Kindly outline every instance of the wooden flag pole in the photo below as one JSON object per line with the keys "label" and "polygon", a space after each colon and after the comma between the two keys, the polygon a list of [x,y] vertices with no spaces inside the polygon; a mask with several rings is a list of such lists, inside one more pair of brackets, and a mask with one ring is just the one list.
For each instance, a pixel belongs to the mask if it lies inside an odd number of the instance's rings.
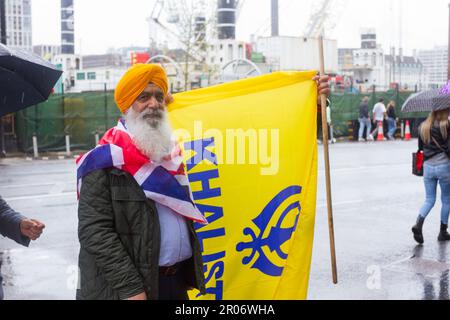
{"label": "wooden flag pole", "polygon": [[[329,137],[326,105],[327,103],[327,96],[322,93],[320,97],[321,101],[322,124],[323,140],[323,144],[325,164],[326,187],[327,197],[328,219],[330,241],[331,257],[332,267],[333,283],[338,284],[336,255],[334,230],[333,213],[332,201],[331,184],[330,164],[329,151]],[[323,36],[319,36],[320,74],[321,76],[325,75],[324,53]]]}

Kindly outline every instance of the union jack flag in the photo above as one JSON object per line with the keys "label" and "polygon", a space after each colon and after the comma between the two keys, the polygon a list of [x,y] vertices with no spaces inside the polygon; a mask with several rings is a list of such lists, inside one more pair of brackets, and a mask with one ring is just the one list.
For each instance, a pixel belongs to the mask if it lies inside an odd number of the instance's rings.
{"label": "union jack flag", "polygon": [[93,171],[113,167],[131,174],[143,190],[147,198],[166,206],[170,208],[177,213],[189,219],[202,224],[207,224],[207,220],[194,204],[188,178],[184,168],[182,151],[178,144],[168,157],[164,158],[162,162],[158,163],[153,162],[136,147],[129,132],[126,127],[125,121],[121,119],[117,126],[107,131],[96,148],[85,154],[77,158],[77,193],[79,199],[83,178]]}

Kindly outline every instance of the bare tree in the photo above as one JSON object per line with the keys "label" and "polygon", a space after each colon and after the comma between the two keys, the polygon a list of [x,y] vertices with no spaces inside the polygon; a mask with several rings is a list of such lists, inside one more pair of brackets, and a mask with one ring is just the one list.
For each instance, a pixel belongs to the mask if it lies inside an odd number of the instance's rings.
{"label": "bare tree", "polygon": [[209,14],[207,7],[204,0],[168,0],[159,2],[163,7],[168,21],[173,27],[166,26],[160,19],[162,9],[158,11],[158,17],[151,17],[158,27],[160,31],[164,31],[165,35],[170,36],[170,40],[174,42],[184,52],[181,60],[183,65],[184,90],[189,90],[192,70],[201,71],[209,76],[216,69],[208,64],[207,58],[208,54],[208,33],[214,32],[208,29],[208,26],[214,25],[214,15]]}

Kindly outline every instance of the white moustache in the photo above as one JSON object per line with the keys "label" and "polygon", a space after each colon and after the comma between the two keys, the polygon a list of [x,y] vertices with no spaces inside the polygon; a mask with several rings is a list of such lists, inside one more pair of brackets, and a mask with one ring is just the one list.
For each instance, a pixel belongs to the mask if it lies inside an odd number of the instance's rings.
{"label": "white moustache", "polygon": [[163,110],[147,110],[140,114],[131,109],[125,116],[125,119],[128,130],[133,136],[133,140],[138,148],[140,150],[154,161],[160,161],[171,152],[174,145],[172,138],[172,134],[173,132],[167,117],[167,111]]}

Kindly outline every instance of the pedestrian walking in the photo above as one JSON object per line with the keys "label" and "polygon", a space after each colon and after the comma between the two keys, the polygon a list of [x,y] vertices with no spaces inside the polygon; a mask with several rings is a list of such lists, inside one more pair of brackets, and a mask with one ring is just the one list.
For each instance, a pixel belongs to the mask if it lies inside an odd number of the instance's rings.
{"label": "pedestrian walking", "polygon": [[395,134],[397,129],[397,125],[398,119],[396,115],[396,110],[395,112],[396,105],[395,101],[390,101],[387,107],[387,112],[388,132],[388,140],[395,140]]}
{"label": "pedestrian walking", "polygon": [[359,133],[359,142],[363,142],[367,141],[362,137],[364,136],[364,132],[366,129],[366,138],[369,142],[375,140],[371,134],[371,121],[369,113],[369,96],[368,98],[367,96],[363,98],[361,103],[359,107],[359,126],[360,124]]}
{"label": "pedestrian walking", "polygon": [[450,234],[447,232],[450,209],[450,137],[449,114],[449,109],[432,111],[424,123],[420,126],[419,133],[419,150],[424,152],[424,181],[426,196],[425,203],[421,209],[415,225],[413,226],[412,230],[415,240],[420,244],[424,243],[422,228],[426,218],[434,206],[436,201],[436,197],[437,185],[440,184],[442,205],[441,212],[441,222],[440,231],[438,237],[438,241],[450,241]]}
{"label": "pedestrian walking", "polygon": [[383,128],[383,124],[384,120],[386,117],[386,107],[384,104],[384,98],[380,98],[378,103],[374,105],[373,112],[373,122],[375,125],[375,130],[371,132],[370,137],[371,135],[371,140],[373,139],[375,133],[377,133],[380,126]]}
{"label": "pedestrian walking", "polygon": [[[37,240],[41,235],[45,226],[44,224],[36,220],[27,218],[10,208],[9,205],[0,197],[0,234],[5,237],[7,237],[28,248],[31,240]],[[0,271],[0,300],[3,300],[4,296],[3,292],[1,270]],[[0,259],[0,270],[2,262]]]}

